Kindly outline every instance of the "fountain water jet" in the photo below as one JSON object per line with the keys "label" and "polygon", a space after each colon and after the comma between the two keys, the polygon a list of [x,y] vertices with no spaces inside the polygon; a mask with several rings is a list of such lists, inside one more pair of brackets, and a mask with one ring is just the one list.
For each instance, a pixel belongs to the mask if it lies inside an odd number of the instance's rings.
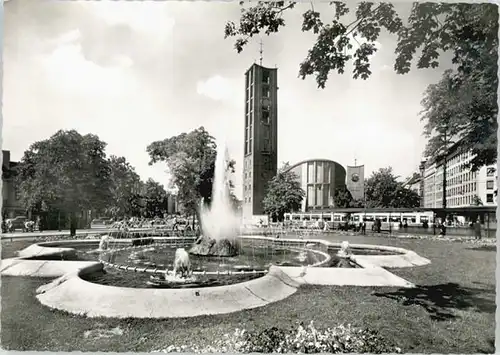
{"label": "fountain water jet", "polygon": [[235,245],[235,239],[239,232],[240,221],[234,210],[231,199],[228,174],[230,169],[229,164],[230,162],[225,144],[219,144],[217,147],[215,167],[213,184],[211,205],[208,207],[201,203],[200,208],[200,214],[202,235],[195,243],[190,251],[191,254],[213,256],[233,256],[237,254],[237,249]]}

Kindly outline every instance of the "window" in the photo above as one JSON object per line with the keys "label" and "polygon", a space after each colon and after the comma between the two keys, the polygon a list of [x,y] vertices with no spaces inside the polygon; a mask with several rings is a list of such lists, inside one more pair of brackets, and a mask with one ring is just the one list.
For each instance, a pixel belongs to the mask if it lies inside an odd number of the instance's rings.
{"label": "window", "polygon": [[486,198],[486,202],[488,203],[492,203],[494,202],[493,199],[493,194],[487,194]]}
{"label": "window", "polygon": [[268,87],[262,87],[262,97],[265,98],[269,98],[270,96],[270,91]]}
{"label": "window", "polygon": [[492,190],[494,187],[494,181],[492,180],[488,180],[487,183],[487,188],[488,190]]}
{"label": "window", "polygon": [[317,184],[318,183],[323,183],[323,171],[324,173],[323,167],[323,163],[319,162],[316,165],[316,173],[315,175]]}
{"label": "window", "polygon": [[311,185],[309,186],[308,187],[307,197],[308,201],[308,206],[314,206],[314,190],[314,186]]}
{"label": "window", "polygon": [[329,193],[329,185],[323,185],[323,205],[328,206],[330,204]]}
{"label": "window", "polygon": [[308,177],[307,182],[311,182],[310,183],[314,182],[314,167],[313,163],[308,163]]}
{"label": "window", "polygon": [[494,175],[496,171],[496,170],[497,169],[493,168],[489,167],[491,168],[487,168],[487,177],[490,177],[494,176]]}
{"label": "window", "polygon": [[317,185],[316,188],[316,205],[319,206],[323,206],[323,195],[321,187],[321,185]]}
{"label": "window", "polygon": [[262,73],[262,82],[268,84],[270,83],[270,75],[269,71],[265,70]]}
{"label": "window", "polygon": [[262,122],[267,125],[270,123],[270,110],[269,112],[268,108],[263,108],[262,113]]}
{"label": "window", "polygon": [[263,139],[263,151],[268,152],[270,151],[270,140],[268,139]]}

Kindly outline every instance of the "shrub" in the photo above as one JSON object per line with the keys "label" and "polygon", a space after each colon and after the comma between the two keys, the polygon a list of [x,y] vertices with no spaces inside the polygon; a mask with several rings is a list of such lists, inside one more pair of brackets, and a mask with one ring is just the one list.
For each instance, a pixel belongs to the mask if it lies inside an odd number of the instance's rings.
{"label": "shrub", "polygon": [[323,330],[316,329],[312,321],[306,328],[301,324],[298,328],[285,330],[274,327],[269,328],[257,333],[252,333],[237,328],[233,334],[226,334],[223,339],[216,341],[212,344],[202,349],[197,347],[181,346],[170,346],[162,352],[170,352],[182,350],[189,350],[197,353],[214,352],[274,353],[356,353],[401,353],[401,349],[387,342],[373,330],[365,329],[359,329],[354,327],[341,325]]}

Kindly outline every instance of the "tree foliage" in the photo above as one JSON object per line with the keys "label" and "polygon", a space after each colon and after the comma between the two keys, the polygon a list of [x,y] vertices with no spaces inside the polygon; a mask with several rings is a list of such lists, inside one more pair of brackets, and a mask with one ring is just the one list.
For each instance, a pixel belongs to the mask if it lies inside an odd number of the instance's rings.
{"label": "tree foliage", "polygon": [[269,181],[265,197],[263,201],[264,211],[266,214],[271,215],[273,219],[283,220],[284,214],[290,212],[300,210],[302,200],[305,196],[305,192],[301,187],[301,185],[297,175],[293,171],[289,170],[290,165],[286,162],[275,176]]}
{"label": "tree foliage", "polygon": [[[366,79],[371,75],[370,57],[377,49],[375,43],[383,30],[397,37],[394,66],[395,73],[404,74],[409,72],[414,61],[418,69],[439,67],[442,53],[451,52],[454,71],[445,73],[440,83],[428,89],[425,95],[423,120],[427,120],[425,135],[432,136],[427,152],[441,150],[447,139],[461,139],[460,144],[467,150],[471,149],[476,156],[470,165],[473,169],[496,161],[497,137],[497,97],[498,21],[497,5],[492,3],[446,3],[414,2],[409,14],[398,14],[391,3],[376,3],[360,2],[354,10],[354,21],[345,19],[353,13],[344,2],[331,2],[332,12],[329,19],[317,12],[311,2],[311,8],[303,13],[302,31],[315,33],[317,39],[299,67],[299,76],[303,79],[309,76],[315,76],[318,87],[324,88],[331,72],[343,74],[348,63],[352,62],[352,77]],[[243,7],[239,23],[228,22],[225,27],[225,37],[236,37],[235,47],[239,54],[251,38],[263,33],[267,35],[278,32],[285,24],[283,14],[295,8],[295,3],[283,1],[271,2],[258,1],[247,7],[244,2],[240,3]],[[460,128],[452,138],[443,135],[444,128],[457,124]],[[459,114],[450,117],[451,111]]]}
{"label": "tree foliage", "polygon": [[352,197],[352,195],[345,185],[344,187],[337,188],[334,193],[334,199],[335,207],[338,208],[359,208],[364,206],[364,205],[363,201],[357,200]]}
{"label": "tree foliage", "polygon": [[144,216],[148,218],[160,217],[162,218],[167,209],[168,198],[168,194],[164,188],[164,186],[150,178],[146,182],[144,185],[143,190],[144,212]]}
{"label": "tree foliage", "polygon": [[140,216],[143,208],[142,203],[141,191],[143,188],[143,183],[140,179],[133,166],[130,165],[124,157],[119,157],[112,155],[109,159],[110,170],[111,174],[110,175],[112,182],[112,198],[109,202],[107,212],[114,217],[121,216]]}
{"label": "tree foliage", "polygon": [[[150,165],[161,161],[166,162],[170,173],[172,177],[171,182],[178,190],[178,197],[179,201],[186,213],[193,214],[197,213],[199,204],[202,198],[208,204],[211,200],[212,190],[215,167],[216,151],[216,146],[215,139],[202,127],[188,133],[184,133],[161,141],[156,141],[152,143],[147,147],[147,151],[151,158]],[[229,162],[229,167],[234,171],[234,160]]]}
{"label": "tree foliage", "polygon": [[397,181],[397,176],[394,176],[391,166],[387,168],[382,168],[378,171],[375,172],[365,181],[366,207],[371,208],[412,208],[420,206],[420,196],[415,192],[407,188],[405,188],[401,182]]}
{"label": "tree foliage", "polygon": [[474,195],[472,199],[472,201],[471,205],[474,206],[483,206],[483,203],[481,199],[478,195]]}
{"label": "tree foliage", "polygon": [[76,130],[66,131],[60,130],[48,139],[36,142],[25,152],[19,166],[17,178],[21,202],[27,210],[44,211],[55,209],[71,214],[73,218],[71,222],[73,233],[76,214],[84,210],[103,210],[111,199],[112,184],[110,168],[104,151],[106,144],[95,135],[89,134],[82,136]]}
{"label": "tree foliage", "polygon": [[498,111],[496,89],[498,82],[496,72],[487,73],[474,71],[473,76],[448,70],[437,84],[431,85],[427,88],[422,101],[423,109],[421,119],[425,122],[424,135],[429,138],[426,148],[426,155],[442,159],[452,146],[464,150],[470,150],[473,155],[468,167],[474,171],[478,170],[481,166],[494,164],[497,157],[497,131],[498,127],[497,116]]}

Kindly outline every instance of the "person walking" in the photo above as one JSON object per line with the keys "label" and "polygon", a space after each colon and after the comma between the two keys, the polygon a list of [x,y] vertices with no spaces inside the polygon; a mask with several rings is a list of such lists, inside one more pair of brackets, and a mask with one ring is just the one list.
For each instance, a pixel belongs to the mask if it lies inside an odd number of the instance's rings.
{"label": "person walking", "polygon": [[482,227],[479,219],[478,218],[474,224],[474,234],[475,240],[480,240],[482,238],[481,227]]}

